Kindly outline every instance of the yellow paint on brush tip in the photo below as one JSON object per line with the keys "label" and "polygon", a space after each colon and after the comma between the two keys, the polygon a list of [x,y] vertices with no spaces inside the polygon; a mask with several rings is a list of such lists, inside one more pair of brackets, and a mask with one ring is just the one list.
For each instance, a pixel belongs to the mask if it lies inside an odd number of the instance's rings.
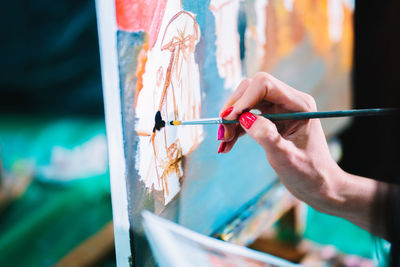
{"label": "yellow paint on brush tip", "polygon": [[181,125],[181,121],[173,121],[172,120],[171,125],[176,125],[174,126]]}

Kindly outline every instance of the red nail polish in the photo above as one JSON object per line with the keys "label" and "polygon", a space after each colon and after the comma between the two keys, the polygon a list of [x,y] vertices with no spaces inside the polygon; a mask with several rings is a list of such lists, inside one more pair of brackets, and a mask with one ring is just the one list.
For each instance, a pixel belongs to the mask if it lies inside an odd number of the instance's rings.
{"label": "red nail polish", "polygon": [[228,108],[221,113],[220,117],[223,118],[229,115],[233,110],[233,106],[232,106]]}
{"label": "red nail polish", "polygon": [[218,149],[218,153],[222,153],[225,149],[226,146],[226,142],[222,141]]}
{"label": "red nail polish", "polygon": [[244,112],[239,118],[240,123],[247,129],[249,129],[256,120],[257,118],[256,116],[249,112]]}
{"label": "red nail polish", "polygon": [[219,125],[217,136],[218,141],[219,140],[223,140],[224,138],[225,131],[225,127],[223,125]]}

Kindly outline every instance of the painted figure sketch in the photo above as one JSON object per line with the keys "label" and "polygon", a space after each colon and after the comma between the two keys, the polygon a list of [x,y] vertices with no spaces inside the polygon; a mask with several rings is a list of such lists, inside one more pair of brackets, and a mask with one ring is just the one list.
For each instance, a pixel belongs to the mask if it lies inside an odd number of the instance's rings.
{"label": "painted figure sketch", "polygon": [[202,137],[202,127],[165,127],[156,130],[154,118],[158,111],[162,118],[167,121],[180,119],[189,120],[200,118],[201,104],[200,91],[199,68],[195,61],[194,54],[195,48],[200,38],[200,31],[194,15],[187,11],[183,11],[178,1],[168,1],[164,15],[154,45],[140,52],[146,55],[141,55],[146,60],[145,64],[139,60],[138,65],[144,69],[139,73],[141,82],[136,88],[135,108],[137,120],[135,130],[139,138],[136,166],[141,180],[149,190],[164,191],[164,204],[168,203],[180,190],[180,179],[183,175],[182,164],[182,158],[196,148]]}
{"label": "painted figure sketch", "polygon": [[[260,71],[266,71],[295,88],[312,94],[316,99],[319,110],[349,109],[351,104],[350,75],[352,64],[353,29],[352,21],[354,6],[353,0],[116,0],[96,0],[98,17],[112,193],[115,234],[118,264],[123,266],[130,261],[138,266],[151,265],[150,249],[143,233],[141,212],[146,209],[202,234],[213,235],[228,225],[248,207],[262,199],[278,181],[261,148],[247,136],[240,139],[232,151],[225,155],[218,155],[217,125],[197,126],[172,126],[165,122],[173,120],[188,120],[218,116],[219,110],[241,80]],[[347,121],[343,119],[333,119],[322,122],[328,137],[345,127]],[[241,238],[230,238],[246,245],[261,229],[246,229],[230,229]],[[254,214],[270,214],[278,208],[271,206],[269,212],[254,212]]]}

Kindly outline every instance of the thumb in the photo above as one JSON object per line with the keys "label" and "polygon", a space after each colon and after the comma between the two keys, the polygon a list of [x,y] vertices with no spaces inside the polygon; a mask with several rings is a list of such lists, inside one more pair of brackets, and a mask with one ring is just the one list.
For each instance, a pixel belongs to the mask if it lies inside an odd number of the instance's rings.
{"label": "thumb", "polygon": [[284,156],[289,150],[290,143],[282,137],[278,131],[275,124],[269,120],[263,117],[249,112],[244,112],[239,118],[239,122],[243,129],[257,142],[263,147],[267,154],[278,156]]}

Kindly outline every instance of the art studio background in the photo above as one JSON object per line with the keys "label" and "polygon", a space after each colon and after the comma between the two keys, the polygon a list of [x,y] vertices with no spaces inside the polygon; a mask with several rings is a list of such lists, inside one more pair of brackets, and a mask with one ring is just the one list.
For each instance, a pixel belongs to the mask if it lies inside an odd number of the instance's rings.
{"label": "art studio background", "polygon": [[[106,135],[95,5],[94,1],[52,1],[31,2],[14,1],[4,4],[1,19],[2,41],[0,47],[2,62],[0,69],[0,146],[1,171],[0,178],[0,266],[48,266],[56,264],[63,266],[115,266],[110,185],[109,178]],[[398,87],[400,76],[398,65],[400,61],[400,39],[396,33],[400,23],[397,15],[400,8],[398,0],[376,2],[356,1],[354,17],[354,49],[352,77],[353,108],[391,107],[399,106],[400,99]],[[377,240],[364,231],[343,220],[322,214],[307,207],[306,217],[300,223],[294,211],[290,212],[263,233],[250,247],[300,263],[307,259],[326,264],[372,263],[377,253]],[[400,144],[397,135],[400,126],[394,118],[355,118],[348,126],[335,136],[341,157],[340,164],[347,171],[378,179],[393,181],[399,174],[398,165]]]}

